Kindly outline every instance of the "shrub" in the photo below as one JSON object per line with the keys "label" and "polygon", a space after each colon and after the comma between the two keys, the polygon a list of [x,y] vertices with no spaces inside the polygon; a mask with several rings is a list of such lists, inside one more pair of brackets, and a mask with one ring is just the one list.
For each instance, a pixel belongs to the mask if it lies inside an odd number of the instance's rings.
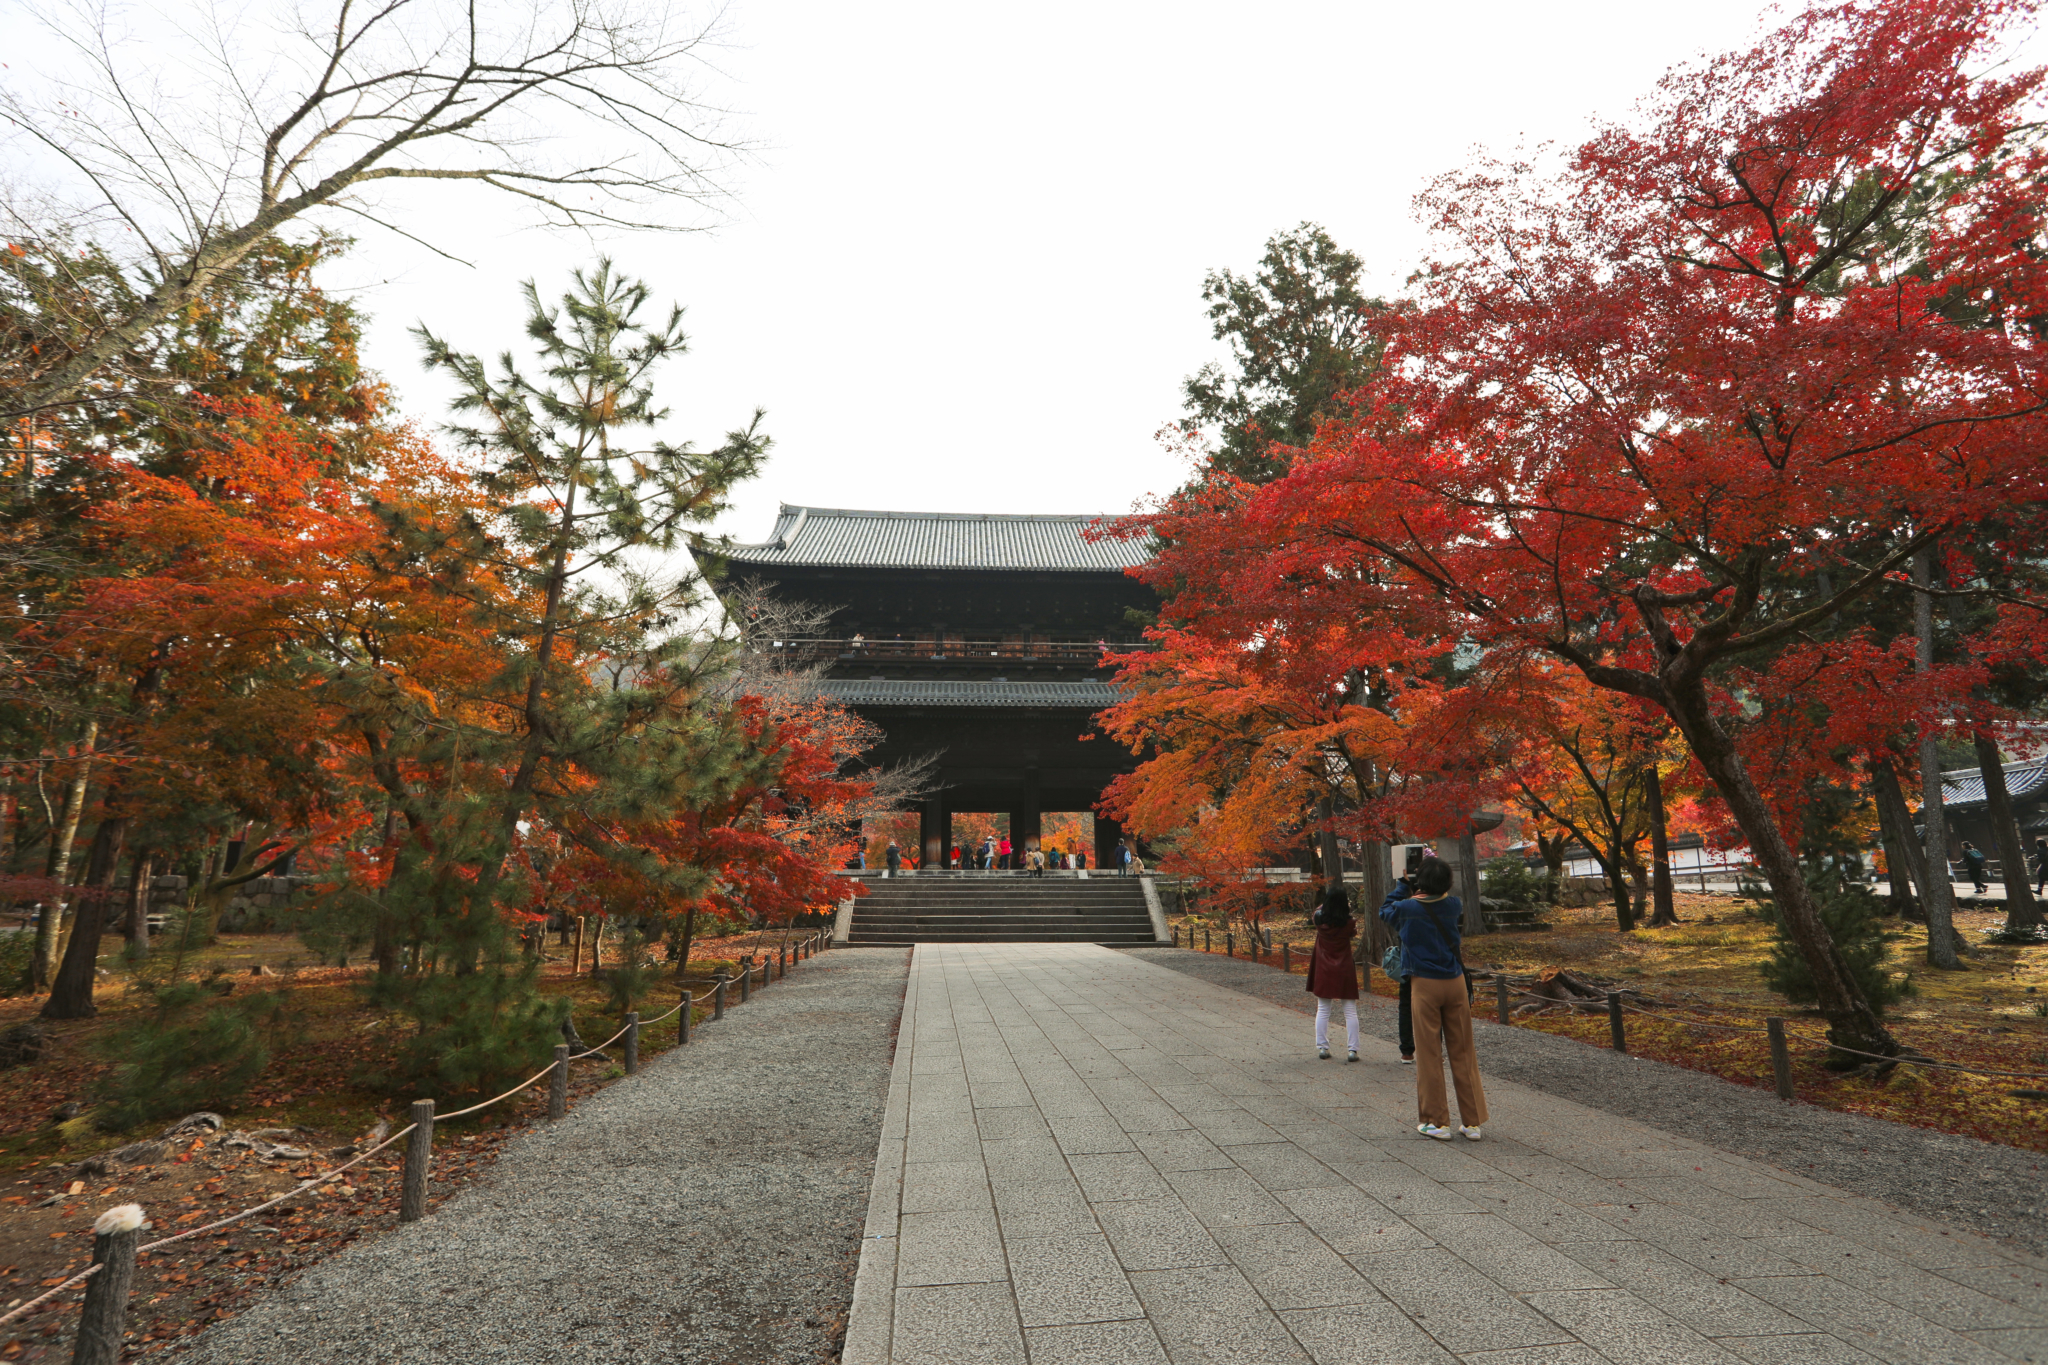
{"label": "shrub", "polygon": [[1557,886],[1547,867],[1530,869],[1519,855],[1509,854],[1492,860],[1485,866],[1482,884],[1484,894],[1503,901],[1522,903],[1547,903],[1556,901]]}
{"label": "shrub", "polygon": [[562,1026],[569,1002],[542,996],[537,989],[537,962],[520,967],[497,962],[469,973],[444,970],[371,980],[371,996],[410,1015],[416,1030],[401,1046],[395,1068],[369,1077],[372,1084],[400,1095],[449,1099],[490,1093],[535,1071],[552,1057],[552,1048],[563,1039]]}
{"label": "shrub", "polygon": [[620,962],[606,969],[605,981],[609,989],[612,1012],[620,1017],[636,1008],[654,986],[660,974],[652,954],[651,943],[636,923],[628,928],[623,937]]}
{"label": "shrub", "polygon": [[30,930],[0,933],[0,998],[8,997],[29,987],[35,934]]}
{"label": "shrub", "polygon": [[229,1108],[267,1067],[272,1054],[272,1038],[283,1021],[281,996],[270,992],[231,1000],[207,983],[181,981],[156,989],[154,1004],[130,1024],[111,1033],[99,1048],[115,1065],[95,1089],[103,1108],[95,1117],[99,1127],[112,1131],[199,1110]]}
{"label": "shrub", "polygon": [[[1881,1015],[1886,1006],[1915,992],[1909,980],[1894,978],[1883,966],[1887,950],[1882,920],[1885,908],[1865,884],[1844,881],[1831,870],[1822,869],[1809,873],[1806,880],[1822,920],[1850,974],[1864,996]],[[1775,901],[1766,894],[1757,903],[1758,911],[1769,919],[1774,935],[1771,954],[1759,967],[1765,984],[1794,1004],[1811,1004],[1818,999],[1806,960],[1789,934]]]}

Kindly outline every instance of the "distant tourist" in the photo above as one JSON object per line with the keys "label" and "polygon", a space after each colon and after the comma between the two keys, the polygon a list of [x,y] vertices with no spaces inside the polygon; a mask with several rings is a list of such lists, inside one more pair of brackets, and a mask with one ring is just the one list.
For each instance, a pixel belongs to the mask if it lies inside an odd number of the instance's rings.
{"label": "distant tourist", "polygon": [[866,644],[865,638],[863,634],[856,632],[850,642],[853,652],[858,653],[864,651]]}
{"label": "distant tourist", "polygon": [[1010,840],[1005,836],[998,844],[998,867],[1003,870],[1011,870],[1012,846]]}
{"label": "distant tourist", "polygon": [[1357,972],[1351,946],[1354,922],[1346,892],[1334,887],[1313,917],[1317,935],[1308,968],[1307,990],[1318,999],[1315,1021],[1315,1043],[1319,1059],[1329,1059],[1328,1027],[1333,1003],[1340,1000],[1344,1003],[1349,1064],[1357,1062],[1359,1029]]}
{"label": "distant tourist", "polygon": [[1132,850],[1127,843],[1119,841],[1116,847],[1116,857],[1119,876],[1128,875],[1130,862],[1132,857]]}
{"label": "distant tourist", "polygon": [[1045,870],[1045,854],[1040,850],[1035,848],[1030,850],[1027,856],[1027,860],[1030,876],[1042,878]]}
{"label": "distant tourist", "polygon": [[885,863],[887,875],[893,877],[899,873],[902,867],[903,857],[901,849],[895,840],[891,839],[888,843],[885,852]]}
{"label": "distant tourist", "polygon": [[1968,840],[1962,842],[1962,856],[1968,876],[1972,883],[1976,892],[1981,895],[1988,890],[1986,874],[1986,855]]}
{"label": "distant tourist", "polygon": [[954,869],[964,869],[966,865],[963,856],[962,848],[956,844],[952,848],[947,867]]}
{"label": "distant tourist", "polygon": [[[1418,1131],[1427,1137],[1447,1141],[1459,1134],[1478,1142],[1488,1113],[1478,1067],[1468,984],[1462,960],[1460,898],[1449,894],[1454,877],[1448,863],[1427,855],[1416,870],[1413,886],[1406,878],[1398,881],[1378,913],[1399,937],[1405,971],[1412,977],[1411,1002],[1417,1052]],[[1443,1072],[1443,1056],[1448,1053],[1462,1127],[1452,1130]]]}
{"label": "distant tourist", "polygon": [[989,834],[984,839],[981,849],[981,855],[980,866],[982,870],[992,870],[995,864],[996,848],[994,836]]}

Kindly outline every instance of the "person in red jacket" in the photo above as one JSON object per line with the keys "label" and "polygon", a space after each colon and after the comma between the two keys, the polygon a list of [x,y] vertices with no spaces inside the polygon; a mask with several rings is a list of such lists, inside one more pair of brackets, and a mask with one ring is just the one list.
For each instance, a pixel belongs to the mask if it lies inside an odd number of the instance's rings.
{"label": "person in red jacket", "polygon": [[1357,1063],[1359,1034],[1357,973],[1351,945],[1355,927],[1346,892],[1340,888],[1330,889],[1324,903],[1315,914],[1316,937],[1308,973],[1307,990],[1318,998],[1315,1028],[1316,1053],[1320,1059],[1329,1059],[1328,1027],[1333,1002],[1344,1002],[1348,1049],[1347,1063]]}

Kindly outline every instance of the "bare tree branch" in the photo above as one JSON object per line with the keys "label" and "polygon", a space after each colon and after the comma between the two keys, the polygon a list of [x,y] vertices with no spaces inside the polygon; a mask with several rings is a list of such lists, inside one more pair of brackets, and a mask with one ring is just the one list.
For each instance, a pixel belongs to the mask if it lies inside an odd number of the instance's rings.
{"label": "bare tree branch", "polygon": [[13,137],[69,193],[67,222],[28,222],[7,205],[8,233],[33,238],[116,229],[139,244],[147,290],[73,344],[61,360],[6,396],[0,415],[15,416],[80,398],[95,375],[287,223],[321,210],[340,207],[385,223],[390,216],[367,199],[376,186],[416,180],[472,181],[517,198],[549,226],[673,231],[699,225],[675,210],[719,198],[718,178],[741,148],[718,134],[721,112],[698,99],[691,85],[719,18],[678,31],[660,0],[538,0],[484,6],[470,0],[331,0],[331,24],[296,23],[260,76],[249,73],[261,48],[208,12],[209,31],[134,56],[115,33],[103,0],[62,0],[32,11],[77,58],[78,78],[35,87],[31,75],[6,71],[0,105]]}

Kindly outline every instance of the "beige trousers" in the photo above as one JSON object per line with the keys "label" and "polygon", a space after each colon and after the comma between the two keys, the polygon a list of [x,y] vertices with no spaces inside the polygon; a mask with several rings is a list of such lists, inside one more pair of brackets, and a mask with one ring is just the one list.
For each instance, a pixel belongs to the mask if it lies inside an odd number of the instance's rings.
{"label": "beige trousers", "polygon": [[1417,1047],[1416,1076],[1419,1121],[1447,1127],[1450,1117],[1441,1056],[1447,1050],[1462,1126],[1479,1127],[1487,1121],[1486,1103],[1478,1067],[1469,999],[1464,978],[1442,980],[1415,976],[1411,978],[1411,1010]]}

